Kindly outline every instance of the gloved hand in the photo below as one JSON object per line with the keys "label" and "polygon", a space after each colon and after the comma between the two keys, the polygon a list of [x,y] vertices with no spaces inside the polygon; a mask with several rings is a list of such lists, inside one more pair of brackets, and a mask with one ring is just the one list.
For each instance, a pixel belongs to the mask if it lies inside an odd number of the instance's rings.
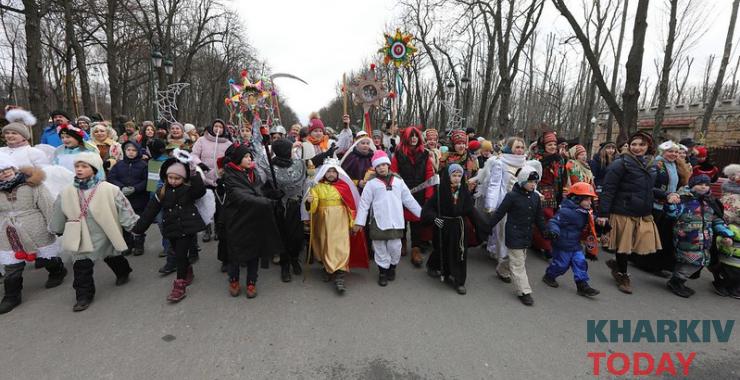
{"label": "gloved hand", "polygon": [[327,151],[327,156],[333,156],[335,152],[338,148],[336,144],[334,143],[332,143],[332,144],[328,150]]}
{"label": "gloved hand", "polygon": [[105,160],[103,163],[103,169],[106,170],[110,169],[111,165],[111,161],[109,160]]}
{"label": "gloved hand", "polygon": [[204,172],[207,172],[211,170],[208,166],[203,163],[199,163],[197,166]]}
{"label": "gloved hand", "polygon": [[595,255],[590,253],[586,253],[585,258],[591,261],[598,261],[598,257]]}
{"label": "gloved hand", "polygon": [[122,193],[126,196],[128,196],[134,193],[135,191],[134,187],[128,186],[121,188]]}
{"label": "gloved hand", "polygon": [[543,233],[544,238],[548,240],[557,240],[559,236],[558,234],[552,231],[548,230]]}
{"label": "gloved hand", "polygon": [[434,219],[434,223],[439,229],[443,228],[444,224],[444,220],[442,218],[438,218],[438,217]]}

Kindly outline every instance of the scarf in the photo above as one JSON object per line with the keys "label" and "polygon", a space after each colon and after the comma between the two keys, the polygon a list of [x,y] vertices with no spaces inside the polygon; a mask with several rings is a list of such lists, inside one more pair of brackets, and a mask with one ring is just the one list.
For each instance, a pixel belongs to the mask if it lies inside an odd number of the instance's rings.
{"label": "scarf", "polygon": [[321,152],[325,152],[328,148],[329,139],[327,135],[323,135],[323,137],[319,140],[315,139],[313,136],[309,135],[308,137],[307,135],[307,141],[311,143],[312,145],[317,146],[318,146]]}
{"label": "scarf", "polygon": [[722,184],[722,192],[725,193],[736,194],[740,194],[740,184],[734,183],[736,182],[727,181]]}
{"label": "scarf", "polygon": [[25,173],[18,171],[13,178],[7,181],[0,182],[0,191],[7,192],[11,192],[15,188],[20,185],[26,182],[27,177]]}
{"label": "scarf", "polygon": [[584,163],[579,160],[574,159],[570,161],[573,162],[574,168],[580,175],[582,182],[585,182],[591,184],[593,183],[593,175],[590,166],[586,163]]}
{"label": "scarf", "polygon": [[95,175],[94,175],[87,179],[80,179],[76,177],[75,177],[73,185],[81,190],[86,190],[90,189],[94,187],[99,183],[100,179]]}
{"label": "scarf", "polygon": [[526,160],[526,155],[517,155],[509,153],[503,153],[499,158],[502,162],[510,167],[519,168],[523,167]]}
{"label": "scarf", "polygon": [[392,191],[393,174],[389,172],[389,174],[385,176],[381,176],[376,174],[376,177],[384,183],[387,191]]}

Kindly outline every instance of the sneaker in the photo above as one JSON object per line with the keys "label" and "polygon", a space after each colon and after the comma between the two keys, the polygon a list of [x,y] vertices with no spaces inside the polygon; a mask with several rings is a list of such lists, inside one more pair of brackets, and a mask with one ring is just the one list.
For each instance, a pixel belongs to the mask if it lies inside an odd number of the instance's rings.
{"label": "sneaker", "polygon": [[241,289],[241,288],[239,283],[237,279],[236,281],[230,281],[229,284],[229,293],[232,297],[236,297],[240,295]]}
{"label": "sneaker", "polygon": [[689,298],[692,294],[683,284],[683,282],[672,278],[666,284],[667,288],[677,295],[684,298]]}
{"label": "sneaker", "polygon": [[554,279],[553,279],[546,275],[544,275],[542,279],[543,282],[549,286],[554,288],[558,288],[559,286],[558,282]]}
{"label": "sneaker", "polygon": [[578,283],[577,284],[577,294],[583,296],[588,297],[592,297],[597,295],[601,292],[596,289],[590,287],[588,283],[584,282],[580,282]]}
{"label": "sneaker", "polygon": [[524,294],[517,297],[519,298],[519,299],[522,303],[523,304],[527,306],[532,306],[534,302],[532,296],[531,298],[531,294]]}
{"label": "sneaker", "polygon": [[247,285],[246,292],[246,297],[249,298],[255,298],[257,295],[256,284],[252,283],[248,283]]}
{"label": "sneaker", "polygon": [[464,285],[460,285],[456,287],[456,289],[457,293],[461,295],[465,295],[466,293],[466,289]]}
{"label": "sneaker", "polygon": [[720,285],[715,281],[713,281],[712,284],[713,289],[717,295],[721,296],[722,297],[726,297],[730,296],[730,292],[724,287]]}

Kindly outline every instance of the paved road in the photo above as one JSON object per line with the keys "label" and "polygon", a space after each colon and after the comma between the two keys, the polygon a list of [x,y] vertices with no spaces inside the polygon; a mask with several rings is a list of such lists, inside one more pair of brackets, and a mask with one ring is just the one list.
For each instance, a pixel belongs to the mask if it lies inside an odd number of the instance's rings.
{"label": "paved road", "polygon": [[44,290],[45,271],[27,272],[22,306],[0,318],[0,369],[3,379],[223,379],[243,378],[254,379],[371,379],[594,378],[588,351],[698,352],[689,378],[740,379],[740,331],[737,327],[729,344],[619,344],[586,343],[586,319],[735,319],[740,313],[740,300],[714,296],[707,276],[692,283],[698,294],[687,301],[667,292],[663,280],[637,271],[633,273],[634,296],[618,293],[602,260],[592,265],[592,285],[603,292],[594,301],[577,296],[570,275],[560,279],[561,288],[551,289],[540,281],[547,263],[532,255],[527,264],[534,291],[535,307],[527,308],[518,302],[511,287],[494,277],[492,263],[476,249],[470,253],[467,293],[464,297],[410,265],[404,257],[396,281],[384,289],[376,285],[376,269],[355,271],[347,277],[348,293],[337,297],[330,285],[320,281],[318,266],[313,267],[307,277],[288,284],[280,283],[278,267],[260,271],[259,296],[251,300],[229,297],[225,275],[218,272],[214,243],[203,244],[202,258],[195,268],[196,279],[185,300],[173,306],[165,301],[174,276],[162,278],[156,273],[163,259],[157,258],[156,232],[152,228],[145,256],[130,258],[134,270],[130,284],[115,288],[113,275],[101,261],[96,267],[97,298],[88,311],[73,314],[74,295],[71,276],[58,289]]}

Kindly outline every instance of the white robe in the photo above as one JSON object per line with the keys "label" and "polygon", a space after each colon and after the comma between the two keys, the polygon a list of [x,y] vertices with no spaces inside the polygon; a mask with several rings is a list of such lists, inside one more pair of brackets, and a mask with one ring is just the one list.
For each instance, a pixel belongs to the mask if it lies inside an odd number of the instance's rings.
{"label": "white robe", "polygon": [[363,227],[366,223],[369,212],[372,206],[373,216],[376,223],[380,230],[399,229],[405,229],[405,223],[403,211],[404,207],[417,217],[421,216],[421,207],[413,197],[404,181],[400,177],[394,176],[392,182],[392,190],[387,190],[384,182],[378,178],[374,178],[366,183],[361,196],[355,223]]}
{"label": "white robe", "polygon": [[19,167],[28,167],[26,166],[39,167],[51,164],[51,161],[47,155],[41,150],[28,145],[17,147],[16,148],[6,147],[0,148],[0,152],[6,153],[12,158],[14,163]]}

